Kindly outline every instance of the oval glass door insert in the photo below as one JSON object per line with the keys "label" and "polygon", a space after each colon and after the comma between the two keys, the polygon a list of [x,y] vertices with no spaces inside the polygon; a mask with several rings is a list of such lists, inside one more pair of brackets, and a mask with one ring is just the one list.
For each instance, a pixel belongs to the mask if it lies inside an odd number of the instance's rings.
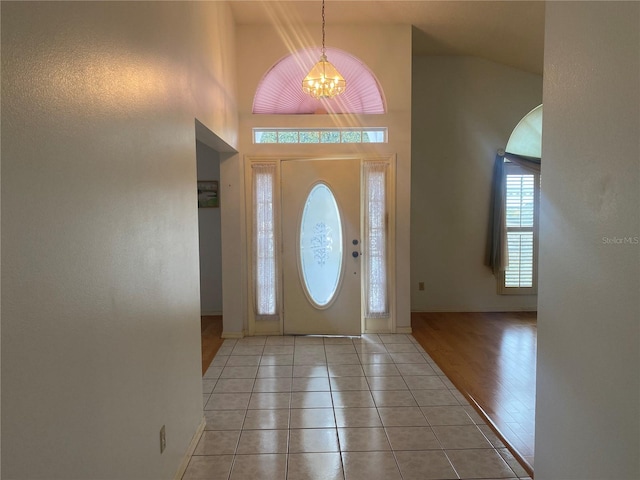
{"label": "oval glass door insert", "polygon": [[301,219],[300,234],[300,247],[301,270],[304,287],[309,297],[316,307],[326,307],[334,297],[338,288],[342,268],[343,256],[343,235],[340,215],[334,195],[327,185],[321,183],[314,186],[307,197]]}

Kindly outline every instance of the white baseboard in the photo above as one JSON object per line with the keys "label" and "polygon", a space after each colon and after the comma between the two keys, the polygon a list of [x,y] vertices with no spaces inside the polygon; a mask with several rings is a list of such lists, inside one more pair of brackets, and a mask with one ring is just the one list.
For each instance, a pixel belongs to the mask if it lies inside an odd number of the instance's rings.
{"label": "white baseboard", "polygon": [[257,336],[282,336],[283,334],[278,330],[274,330],[270,331],[265,331],[255,332],[254,335]]}
{"label": "white baseboard", "polygon": [[411,334],[412,332],[412,327],[410,326],[406,326],[408,327],[396,327],[396,333],[399,334]]}
{"label": "white baseboard", "polygon": [[182,461],[174,477],[174,480],[180,480],[182,479],[187,468],[190,460],[196,448],[199,441],[204,430],[206,425],[206,421],[204,417],[203,417],[190,443],[187,451],[183,457]]}
{"label": "white baseboard", "polygon": [[392,334],[393,332],[388,329],[366,329],[361,333],[363,334],[367,334],[371,335],[378,334]]}
{"label": "white baseboard", "polygon": [[489,307],[476,307],[472,308],[454,307],[451,308],[447,307],[441,308],[430,308],[422,310],[414,309],[411,310],[412,313],[506,313],[529,312],[533,312],[537,311],[537,307],[523,307],[516,309]]}
{"label": "white baseboard", "polygon": [[221,338],[226,339],[240,339],[245,337],[244,332],[227,332],[223,331],[221,335]]}

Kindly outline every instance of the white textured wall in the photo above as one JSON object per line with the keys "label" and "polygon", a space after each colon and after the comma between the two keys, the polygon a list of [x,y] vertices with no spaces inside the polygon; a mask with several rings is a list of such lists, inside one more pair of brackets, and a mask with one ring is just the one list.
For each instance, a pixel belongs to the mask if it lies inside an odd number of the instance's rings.
{"label": "white textured wall", "polygon": [[[234,30],[232,16],[224,3],[2,2],[2,473],[6,479],[172,479],[202,416],[199,311],[198,241],[196,190],[195,116],[234,146],[237,133],[234,81]],[[159,429],[166,424],[167,450],[160,456]]]}
{"label": "white textured wall", "polygon": [[[437,57],[413,57],[412,156],[411,193],[411,307],[413,311],[493,311],[536,310],[536,295],[498,295],[496,279],[484,262],[493,165],[497,149],[505,147],[512,130],[523,116],[542,102],[542,77],[478,58],[441,56]],[[418,291],[418,282],[425,282],[425,291]]]}
{"label": "white textured wall", "polygon": [[244,174],[243,166],[240,156],[236,154],[221,154],[220,170],[221,180],[221,211],[222,245],[223,299],[223,337],[236,337],[244,335],[247,323],[247,316],[246,293],[247,289],[246,270],[247,266],[246,245],[244,187]]}
{"label": "white textured wall", "polygon": [[[240,116],[240,137],[241,153],[254,156],[337,155],[397,155],[396,188],[396,286],[395,293],[397,301],[396,319],[398,327],[409,328],[410,322],[409,275],[410,269],[409,246],[409,227],[411,175],[411,27],[407,25],[384,26],[336,25],[327,28],[327,45],[346,51],[363,61],[379,80],[387,100],[388,112],[383,115],[338,115],[336,119],[328,115],[251,115],[254,94],[259,82],[270,67],[289,53],[288,47],[294,50],[321,42],[319,25],[299,25],[293,23],[277,31],[268,26],[238,25],[238,92]],[[252,143],[251,129],[255,127],[332,127],[337,125],[344,126],[388,126],[389,144],[351,145],[256,145]],[[257,58],[252,54],[261,48],[264,53]],[[264,52],[263,45],[270,45],[269,50]],[[282,38],[289,38],[290,43],[285,42]]]}
{"label": "white textured wall", "polygon": [[[201,314],[205,315],[222,314],[222,266],[221,243],[221,214],[220,208],[198,208],[198,214],[200,265],[200,296]],[[220,154],[201,142],[197,142],[196,147],[198,180],[220,180]]]}
{"label": "white textured wall", "polygon": [[538,343],[535,480],[640,479],[640,299],[640,146],[640,4],[635,2],[549,2],[546,7],[543,162]]}

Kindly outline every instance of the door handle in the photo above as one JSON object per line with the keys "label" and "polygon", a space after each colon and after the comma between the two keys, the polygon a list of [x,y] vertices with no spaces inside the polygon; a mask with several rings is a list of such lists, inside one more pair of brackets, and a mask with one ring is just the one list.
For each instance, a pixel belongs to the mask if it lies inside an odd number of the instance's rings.
{"label": "door handle", "polygon": [[353,253],[352,251],[352,255],[354,258],[358,258],[359,256],[359,252],[355,251]]}

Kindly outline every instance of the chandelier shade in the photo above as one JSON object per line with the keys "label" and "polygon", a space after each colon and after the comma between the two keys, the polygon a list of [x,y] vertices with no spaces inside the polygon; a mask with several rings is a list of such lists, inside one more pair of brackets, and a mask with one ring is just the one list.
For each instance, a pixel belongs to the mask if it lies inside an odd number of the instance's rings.
{"label": "chandelier shade", "polygon": [[346,88],[346,81],[338,71],[327,59],[326,55],[323,54],[319,62],[317,62],[302,82],[302,88],[305,93],[315,98],[331,98],[344,92]]}

